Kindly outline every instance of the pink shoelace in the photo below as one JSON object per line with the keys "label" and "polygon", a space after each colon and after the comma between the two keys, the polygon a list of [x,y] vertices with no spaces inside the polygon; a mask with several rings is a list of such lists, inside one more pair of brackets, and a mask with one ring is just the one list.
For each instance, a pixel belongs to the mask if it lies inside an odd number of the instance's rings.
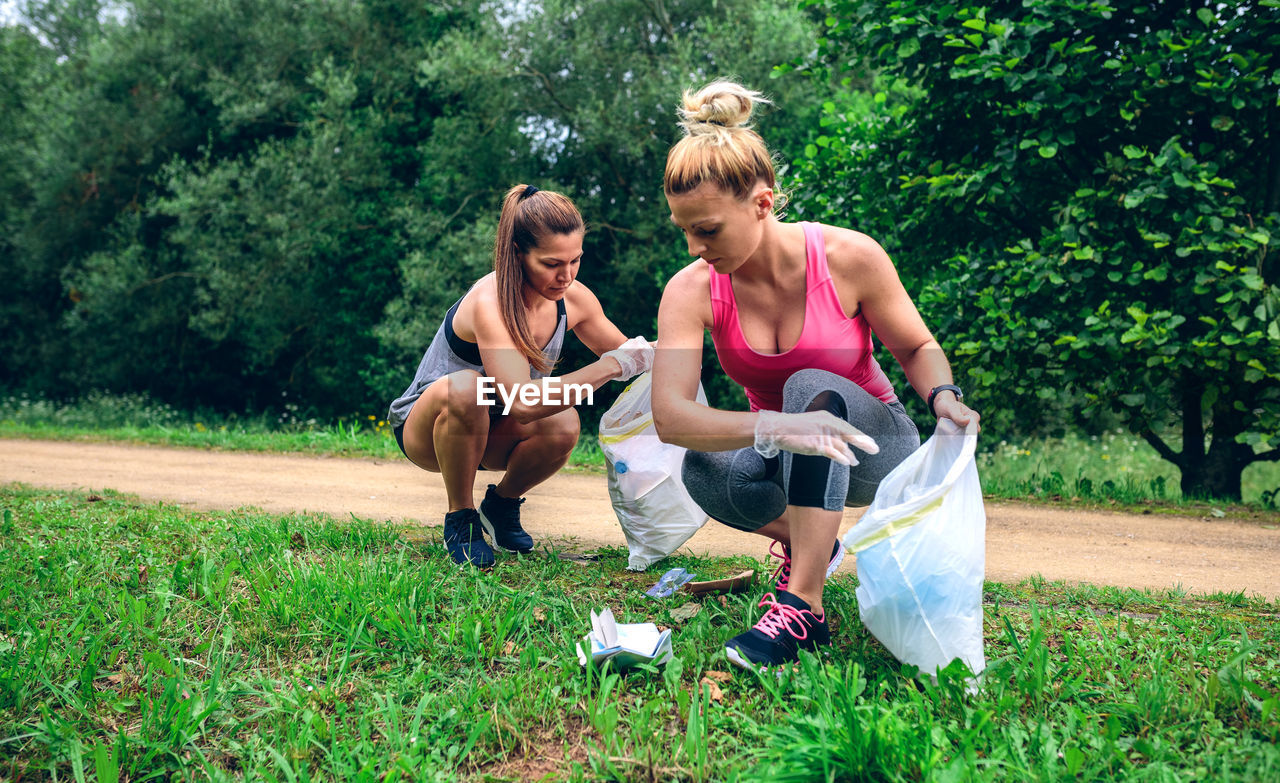
{"label": "pink shoelace", "polygon": [[758,606],[769,605],[769,609],[754,627],[772,639],[776,639],[781,632],[785,631],[798,640],[805,640],[808,636],[808,627],[804,621],[803,617],[806,613],[817,622],[817,616],[809,610],[802,610],[795,607],[777,602],[775,593],[768,593],[759,601]]}
{"label": "pink shoelace", "polygon": [[771,556],[779,558],[782,561],[771,577],[775,582],[776,589],[781,590],[786,590],[789,584],[789,580],[791,560],[787,548],[783,546],[781,552],[775,551],[775,548],[781,543],[775,539],[771,544],[769,552]]}

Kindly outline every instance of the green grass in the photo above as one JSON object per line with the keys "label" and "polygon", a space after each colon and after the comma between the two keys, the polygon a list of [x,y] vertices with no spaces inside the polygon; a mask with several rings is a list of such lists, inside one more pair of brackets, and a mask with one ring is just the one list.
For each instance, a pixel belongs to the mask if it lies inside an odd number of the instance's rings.
{"label": "green grass", "polygon": [[[401,454],[381,413],[356,413],[332,423],[305,418],[287,402],[280,413],[246,416],[182,412],[139,395],[110,395],[92,393],[72,405],[12,396],[0,398],[0,437],[121,441],[183,447],[395,459]],[[984,493],[993,498],[1101,505],[1146,506],[1201,515],[1226,504],[1182,499],[1179,468],[1160,458],[1146,442],[1128,433],[1111,432],[1091,437],[1073,435],[1022,442],[996,441],[990,432],[981,440],[978,462]],[[1256,510],[1280,510],[1280,461],[1249,465],[1243,476],[1243,503]],[[603,470],[606,462],[593,432],[584,431],[568,465],[574,469]]]}
{"label": "green grass", "polygon": [[[369,520],[249,512],[195,513],[126,496],[59,493],[10,485],[0,491],[0,778],[28,780],[600,780],[1273,780],[1280,776],[1280,628],[1277,605],[1238,594],[1204,596],[1050,584],[1041,579],[985,586],[987,672],[980,692],[967,696],[961,671],[945,671],[937,685],[896,663],[860,625],[851,577],[835,577],[827,591],[835,649],[778,680],[730,670],[720,645],[755,616],[758,593],[703,600],[687,621],[671,615],[693,601],[685,595],[658,602],[642,594],[658,575],[627,573],[625,551],[604,549],[595,560],[569,560],[545,549],[525,558],[503,557],[489,574],[460,570],[447,559],[434,529],[408,532]],[[571,646],[589,627],[587,612],[608,606],[625,622],[653,621],[674,629],[675,658],[663,668],[625,673],[580,669]],[[669,560],[711,578],[754,564],[751,560],[674,558]]]}
{"label": "green grass", "polygon": [[[1179,468],[1162,458],[1141,438],[1126,432],[1108,432],[1097,436],[1067,435],[1061,438],[1043,439],[1022,443],[1002,441],[978,455],[978,465],[984,492],[997,497],[1055,500],[1113,501],[1124,504],[1139,504],[1150,501],[1178,504],[1183,502]],[[1280,508],[1280,462],[1258,462],[1246,468],[1242,477],[1242,499],[1250,505],[1272,509]]]}
{"label": "green grass", "polygon": [[[402,457],[390,428],[380,413],[357,413],[330,423],[303,417],[287,403],[282,413],[240,416],[211,413],[189,413],[155,402],[142,395],[110,395],[93,392],[75,403],[63,404],[15,396],[0,398],[0,436],[64,440],[116,441],[167,446],[387,459]],[[605,462],[593,435],[584,434],[570,461],[571,467],[603,469]]]}

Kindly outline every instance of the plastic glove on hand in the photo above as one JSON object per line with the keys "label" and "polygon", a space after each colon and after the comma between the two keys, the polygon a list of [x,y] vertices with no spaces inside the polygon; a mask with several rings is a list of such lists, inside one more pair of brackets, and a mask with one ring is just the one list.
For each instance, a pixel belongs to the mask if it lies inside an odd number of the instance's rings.
{"label": "plastic glove on hand", "polygon": [[859,464],[850,447],[854,446],[870,454],[878,453],[879,448],[873,439],[844,420],[824,410],[799,413],[784,413],[760,410],[755,429],[755,450],[765,457],[775,457],[780,449],[798,454],[827,457],[841,464],[850,466]]}
{"label": "plastic glove on hand", "polygon": [[613,358],[621,368],[621,374],[616,380],[627,380],[649,370],[653,365],[654,350],[652,344],[643,337],[633,337],[622,344],[618,347],[603,354],[601,358]]}

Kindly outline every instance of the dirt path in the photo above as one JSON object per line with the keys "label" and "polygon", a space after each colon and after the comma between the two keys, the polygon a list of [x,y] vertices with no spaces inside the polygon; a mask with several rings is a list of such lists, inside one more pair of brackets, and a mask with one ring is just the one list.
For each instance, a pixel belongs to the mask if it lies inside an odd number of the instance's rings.
{"label": "dirt path", "polygon": [[[108,444],[0,439],[0,483],[17,482],[48,488],[98,490],[107,488],[199,509],[257,507],[270,512],[309,511],[428,525],[440,525],[446,504],[440,476],[420,471],[402,459],[392,461],[267,455]],[[987,579],[1010,582],[1040,573],[1045,579],[1131,587],[1164,588],[1179,584],[1192,593],[1241,590],[1272,599],[1280,598],[1280,531],[1241,521],[1075,511],[1009,503],[987,503]],[[626,544],[612,510],[603,476],[563,473],[532,491],[524,508],[526,527],[538,541],[556,540],[578,548]],[[763,540],[710,522],[685,545],[694,553],[744,553],[763,558]],[[846,510],[841,532],[856,523],[862,509]],[[855,558],[847,558],[841,572],[853,571]],[[482,473],[477,483],[481,486],[496,473]]]}

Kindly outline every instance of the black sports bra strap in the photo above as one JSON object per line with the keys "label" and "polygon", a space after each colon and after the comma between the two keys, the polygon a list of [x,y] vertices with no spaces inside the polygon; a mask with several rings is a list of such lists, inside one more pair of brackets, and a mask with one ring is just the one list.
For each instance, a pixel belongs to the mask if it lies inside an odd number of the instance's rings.
{"label": "black sports bra strap", "polygon": [[[445,323],[445,336],[454,354],[465,361],[478,366],[482,364],[478,345],[464,340],[457,335],[453,327],[453,319],[462,300],[461,298],[446,312]],[[560,331],[559,319],[567,317],[567,312],[563,298],[557,301],[557,314],[558,319],[556,331]],[[553,332],[552,342],[556,338],[554,333]]]}

